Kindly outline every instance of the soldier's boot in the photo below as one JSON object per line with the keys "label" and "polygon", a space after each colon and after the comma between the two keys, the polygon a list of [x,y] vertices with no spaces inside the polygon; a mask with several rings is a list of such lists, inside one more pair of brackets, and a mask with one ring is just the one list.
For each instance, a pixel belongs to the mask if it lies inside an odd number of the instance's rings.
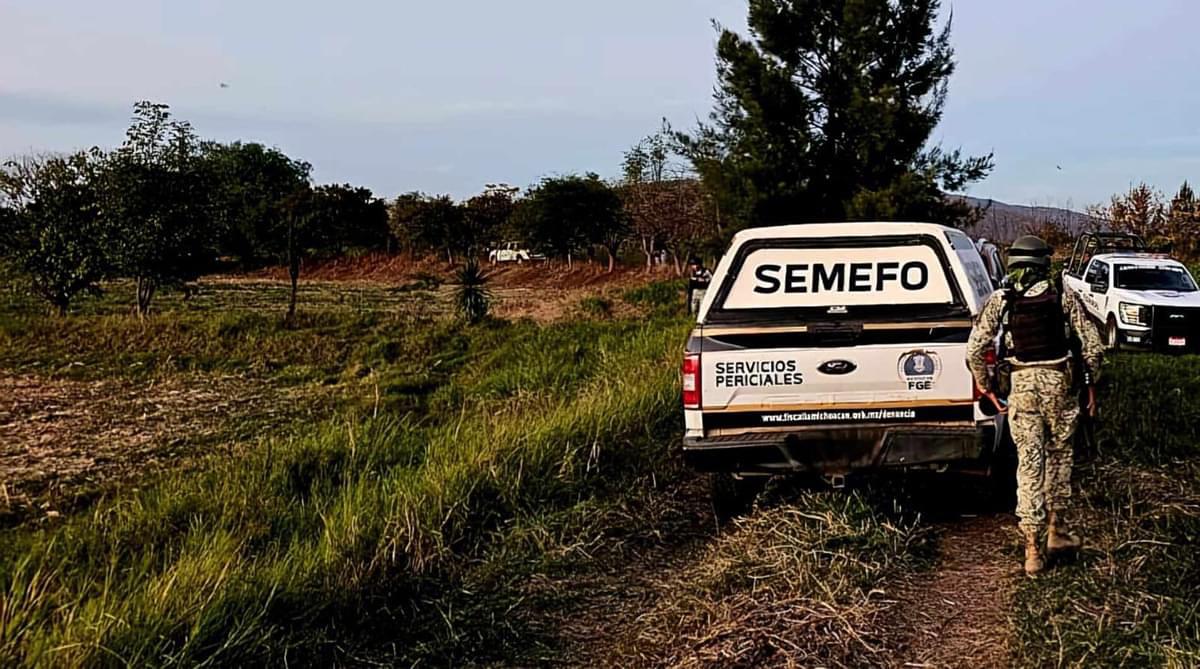
{"label": "soldier's boot", "polygon": [[1051,511],[1048,515],[1048,526],[1046,546],[1049,552],[1078,549],[1081,545],[1081,539],[1068,531],[1065,524],[1056,512]]}
{"label": "soldier's boot", "polygon": [[1024,567],[1025,573],[1029,576],[1034,576],[1043,570],[1044,564],[1038,534],[1037,528],[1021,528],[1025,538],[1025,554]]}

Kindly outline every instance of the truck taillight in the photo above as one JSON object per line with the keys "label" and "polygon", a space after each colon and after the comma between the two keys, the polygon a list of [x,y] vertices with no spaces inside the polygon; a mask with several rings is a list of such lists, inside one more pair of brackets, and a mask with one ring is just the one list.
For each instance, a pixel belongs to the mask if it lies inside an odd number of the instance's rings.
{"label": "truck taillight", "polygon": [[695,409],[700,408],[701,398],[700,354],[686,354],[682,364],[682,395],[684,408]]}

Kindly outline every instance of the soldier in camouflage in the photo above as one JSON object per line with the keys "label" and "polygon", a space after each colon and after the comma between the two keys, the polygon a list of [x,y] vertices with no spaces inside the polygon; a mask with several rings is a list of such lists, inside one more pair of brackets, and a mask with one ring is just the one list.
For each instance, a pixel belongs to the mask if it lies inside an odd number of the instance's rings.
{"label": "soldier in camouflage", "polygon": [[1002,353],[1011,365],[1011,388],[1007,408],[1009,425],[1017,451],[1017,513],[1025,544],[1025,572],[1032,575],[1042,570],[1044,563],[1039,536],[1045,528],[1047,551],[1077,548],[1081,541],[1067,530],[1063,515],[1070,499],[1073,457],[1072,439],[1081,411],[1073,390],[1070,332],[1078,338],[1084,378],[1079,380],[1088,386],[1088,412],[1095,413],[1095,398],[1092,383],[1101,363],[1103,346],[1100,335],[1075,294],[1059,295],[1050,279],[1050,248],[1038,237],[1024,236],[1015,241],[1009,253],[1007,287],[992,293],[979,315],[968,341],[968,364],[976,383],[1000,410],[1005,410],[989,385],[984,353],[993,346],[998,334],[1002,334]]}

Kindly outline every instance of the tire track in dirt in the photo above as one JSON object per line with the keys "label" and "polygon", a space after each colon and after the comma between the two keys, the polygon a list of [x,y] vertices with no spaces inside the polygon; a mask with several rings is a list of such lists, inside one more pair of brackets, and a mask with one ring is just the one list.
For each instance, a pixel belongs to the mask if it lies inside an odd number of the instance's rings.
{"label": "tire track in dirt", "polygon": [[1014,520],[1006,514],[992,514],[938,522],[939,553],[932,569],[909,575],[886,588],[887,596],[895,601],[887,616],[887,628],[894,631],[887,642],[896,649],[896,667],[965,667],[986,668],[1010,666],[1013,632],[1010,617],[1014,592],[1023,574],[1014,548]]}

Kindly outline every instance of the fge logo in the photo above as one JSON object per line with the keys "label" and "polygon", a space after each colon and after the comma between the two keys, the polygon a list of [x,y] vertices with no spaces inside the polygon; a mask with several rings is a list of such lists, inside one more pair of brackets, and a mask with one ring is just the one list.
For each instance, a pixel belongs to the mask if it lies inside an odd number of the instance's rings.
{"label": "fge logo", "polygon": [[908,390],[913,391],[923,391],[930,390],[940,375],[941,369],[941,361],[935,353],[917,350],[908,352],[900,356],[898,363],[898,373],[901,380],[905,383]]}

